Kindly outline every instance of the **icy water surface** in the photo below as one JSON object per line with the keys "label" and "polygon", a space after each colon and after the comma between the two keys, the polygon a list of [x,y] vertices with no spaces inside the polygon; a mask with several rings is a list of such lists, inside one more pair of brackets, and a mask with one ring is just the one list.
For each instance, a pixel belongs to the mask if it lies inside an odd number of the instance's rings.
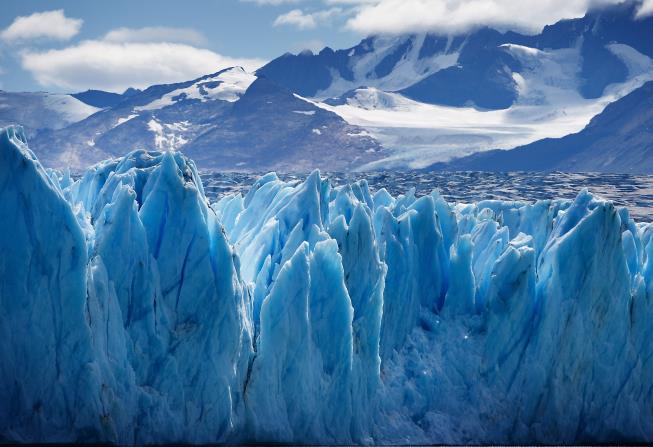
{"label": "icy water surface", "polygon": [[[548,173],[426,172],[410,171],[396,172],[338,173],[322,173],[330,178],[333,186],[365,178],[373,191],[384,187],[393,195],[402,194],[415,187],[417,196],[430,193],[434,189],[438,189],[444,198],[451,202],[471,202],[488,199],[517,200],[535,201],[541,199],[566,198],[574,198],[582,188],[587,188],[592,192],[612,201],[619,206],[626,206],[636,221],[653,221],[653,176],[620,174]],[[203,172],[201,175],[206,193],[213,201],[225,194],[236,192],[246,193],[251,185],[261,174]],[[307,174],[278,174],[284,180],[303,180]]]}

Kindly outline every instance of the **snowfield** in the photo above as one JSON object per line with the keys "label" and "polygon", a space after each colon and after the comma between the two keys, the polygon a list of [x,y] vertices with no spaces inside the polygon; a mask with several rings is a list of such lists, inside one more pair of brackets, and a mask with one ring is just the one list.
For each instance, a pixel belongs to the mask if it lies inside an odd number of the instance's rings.
{"label": "snowfield", "polygon": [[438,162],[444,162],[477,152],[494,149],[509,149],[546,138],[557,138],[580,131],[610,103],[623,97],[653,78],[653,60],[624,44],[608,44],[609,50],[619,57],[628,68],[629,78],[625,83],[610,85],[599,99],[584,99],[578,92],[578,74],[582,58],[577,48],[544,51],[519,45],[506,44],[501,46],[522,62],[523,72],[512,74],[518,89],[518,99],[510,108],[499,110],[483,110],[473,107],[455,107],[435,105],[414,101],[400,94],[372,87],[356,89],[339,104],[314,100],[316,105],[339,115],[349,123],[363,127],[385,147],[392,151],[390,156],[362,167],[363,170],[396,167],[423,168]]}
{"label": "snowfield", "polygon": [[284,183],[273,172],[260,178],[246,195],[229,195],[210,205],[193,162],[178,152],[133,151],[125,157],[96,164],[75,181],[67,173],[45,170],[27,146],[22,128],[8,127],[0,133],[0,425],[0,439],[11,442],[107,442],[125,444],[276,442],[332,444],[594,443],[653,441],[653,224],[636,224],[624,209],[582,190],[574,200],[545,200],[532,203],[505,201],[447,204],[437,192],[416,199],[412,192],[394,198],[383,188],[372,195],[365,181],[334,188],[315,171],[302,182]]}

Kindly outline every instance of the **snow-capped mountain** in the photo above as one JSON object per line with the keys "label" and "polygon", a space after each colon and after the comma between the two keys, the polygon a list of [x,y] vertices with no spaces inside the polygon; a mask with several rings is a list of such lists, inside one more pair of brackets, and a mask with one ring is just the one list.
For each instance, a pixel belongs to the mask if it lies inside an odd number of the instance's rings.
{"label": "snow-capped mountain", "polygon": [[334,169],[351,169],[380,159],[384,154],[380,145],[362,129],[347,123],[337,115],[318,107],[271,81],[256,76],[237,66],[187,82],[149,87],[143,91],[128,95],[116,104],[66,128],[40,134],[31,143],[36,153],[49,165],[79,168],[108,157],[121,155],[134,149],[179,150],[196,158],[202,168],[234,170],[262,170],[267,169],[306,170],[316,166]]}
{"label": "snow-capped mountain", "polygon": [[457,64],[461,42],[461,39],[451,39],[439,52],[426,53],[421,49],[432,47],[433,36],[423,35],[420,36],[378,36],[365,39],[356,46],[349,49],[335,51],[327,47],[315,55],[310,51],[305,51],[295,55],[288,53],[272,61],[258,70],[258,74],[265,76],[304,96],[318,98],[327,98],[341,95],[349,90],[364,86],[368,86],[388,91],[395,91],[408,87],[438,71]]}
{"label": "snow-capped mountain", "polygon": [[540,34],[532,36],[483,28],[463,35],[454,36],[422,35],[369,37],[353,48],[335,51],[327,48],[315,55],[306,52],[296,55],[287,54],[262,67],[258,72],[313,100],[322,107],[340,115],[350,123],[364,127],[390,151],[389,157],[372,164],[366,168],[408,167],[419,168],[476,152],[499,148],[508,149],[544,138],[557,138],[579,131],[608,104],[620,98],[653,78],[653,17],[635,19],[636,3],[627,2],[622,5],[590,11],[584,18],[562,21],[544,28]]}
{"label": "snow-capped mountain", "polygon": [[19,124],[23,126],[28,136],[32,137],[46,129],[60,129],[85,118],[101,109],[91,106],[77,99],[71,95],[40,92],[26,92],[16,93],[0,91],[0,127],[5,127],[14,124]]}
{"label": "snow-capped mountain", "polygon": [[[177,84],[156,85],[141,91],[131,89],[120,95],[90,90],[72,97],[103,109],[79,122],[41,124],[50,131],[31,131],[41,118],[28,108],[22,111],[26,118],[5,121],[26,124],[34,148],[46,165],[80,168],[110,156],[120,156],[135,148],[181,150],[195,159],[202,168],[252,171],[269,169],[302,171],[316,167],[332,170],[355,169],[423,168],[487,150],[516,148],[546,138],[559,138],[579,132],[608,105],[653,79],[653,17],[635,18],[636,2],[626,2],[620,5],[590,11],[585,17],[557,22],[533,36],[484,28],[451,37],[432,34],[368,37],[352,48],[283,55],[251,74],[237,67]],[[78,119],[98,109],[86,107]]]}
{"label": "snow-capped mountain", "polygon": [[[583,98],[599,98],[609,84],[626,82],[629,74],[628,61],[607,45],[618,43],[625,45],[648,57],[653,57],[653,45],[650,38],[653,27],[653,18],[635,19],[637,3],[627,2],[621,5],[590,11],[584,18],[562,21],[547,27],[538,35],[528,35],[485,28],[454,36],[431,34],[369,37],[352,48],[335,51],[327,47],[317,54],[306,51],[296,55],[288,53],[272,61],[257,72],[304,96],[320,99],[339,96],[355,88],[372,87],[386,91],[398,92],[416,101],[434,104],[456,106],[473,105],[482,109],[500,109],[509,107],[523,95],[522,73],[531,71],[533,67],[523,56],[544,52],[562,70],[573,70],[574,87]],[[513,50],[516,46],[524,49],[517,53]]]}

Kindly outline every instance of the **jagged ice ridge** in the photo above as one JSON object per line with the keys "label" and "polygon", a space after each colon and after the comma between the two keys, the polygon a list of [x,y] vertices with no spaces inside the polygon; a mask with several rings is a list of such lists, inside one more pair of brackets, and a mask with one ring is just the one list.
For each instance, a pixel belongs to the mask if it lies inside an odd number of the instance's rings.
{"label": "jagged ice ridge", "polygon": [[254,441],[341,443],[450,443],[648,441],[653,440],[653,306],[653,224],[635,224],[626,211],[583,190],[574,201],[447,203],[436,192],[416,199],[413,191],[395,198],[382,189],[373,194],[364,181],[335,189],[315,171],[301,184],[284,183],[271,173],[260,178],[245,197],[234,194],[209,205],[193,162],[179,153],[135,151],[120,159],[99,163],[75,181],[68,174],[45,170],[29,150],[22,129],[9,126],[0,137],[0,441],[103,441],[122,444],[239,442]]}

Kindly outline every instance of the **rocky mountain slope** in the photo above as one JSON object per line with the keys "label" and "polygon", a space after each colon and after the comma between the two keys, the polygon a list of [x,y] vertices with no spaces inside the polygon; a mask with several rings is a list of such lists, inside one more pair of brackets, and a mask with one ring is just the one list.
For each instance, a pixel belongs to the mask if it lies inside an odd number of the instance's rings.
{"label": "rocky mountain slope", "polygon": [[326,169],[352,169],[381,158],[384,152],[378,143],[361,128],[349,124],[337,115],[300,98],[272,81],[247,73],[239,66],[183,83],[153,86],[124,98],[120,102],[66,128],[42,133],[31,141],[31,146],[47,165],[79,168],[108,157],[117,156],[134,149],[179,150],[196,158],[203,169],[241,170],[261,170],[277,168],[287,170],[306,170],[316,166]]}

